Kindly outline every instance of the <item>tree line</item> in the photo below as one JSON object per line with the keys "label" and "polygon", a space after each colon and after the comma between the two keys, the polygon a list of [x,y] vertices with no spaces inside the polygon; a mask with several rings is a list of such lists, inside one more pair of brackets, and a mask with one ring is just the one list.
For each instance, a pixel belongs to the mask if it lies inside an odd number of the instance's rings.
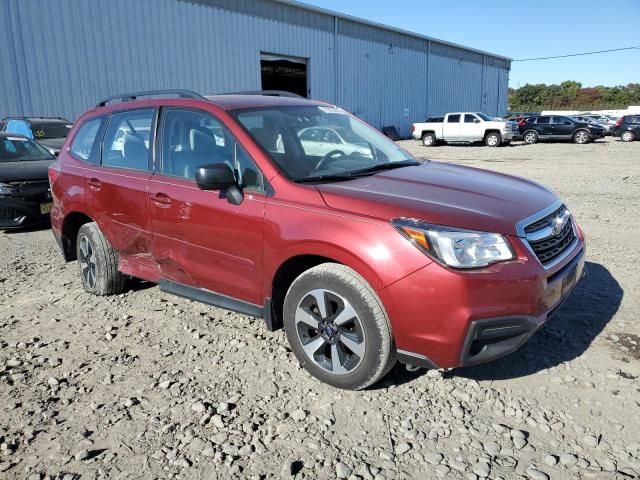
{"label": "tree line", "polygon": [[509,88],[509,105],[510,111],[574,110],[589,110],[624,109],[631,105],[640,105],[640,83],[631,83],[625,86],[605,87],[607,86],[584,87],[580,82],[568,80],[563,82],[559,85],[533,84],[527,84],[517,89]]}

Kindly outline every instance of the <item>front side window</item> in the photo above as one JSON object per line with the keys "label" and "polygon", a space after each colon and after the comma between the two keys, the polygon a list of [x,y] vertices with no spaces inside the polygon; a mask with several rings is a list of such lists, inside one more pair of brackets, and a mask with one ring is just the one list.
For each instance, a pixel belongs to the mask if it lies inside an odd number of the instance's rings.
{"label": "front side window", "polygon": [[45,148],[34,142],[24,137],[14,136],[9,135],[0,137],[0,163],[32,161],[51,160],[55,159]]}
{"label": "front side window", "polygon": [[217,163],[225,163],[233,171],[240,187],[260,190],[264,190],[264,178],[254,161],[226,127],[209,113],[192,110],[166,109],[163,117],[162,160],[161,173],[194,181],[196,171],[200,166]]}
{"label": "front side window", "polygon": [[447,118],[447,123],[459,123],[460,121],[461,115],[457,114],[453,114],[455,115],[449,115]]}
{"label": "front side window", "polygon": [[80,128],[73,139],[70,149],[71,154],[80,159],[95,164],[99,164],[99,148],[100,140],[98,134],[105,120],[105,116],[86,120]]}
{"label": "front side window", "polygon": [[475,123],[475,122],[477,119],[478,118],[473,115],[469,114],[465,114],[464,119],[464,123]]}
{"label": "front side window", "polygon": [[103,142],[102,165],[107,166],[139,170],[149,170],[149,151],[154,109],[144,109],[120,112],[112,114]]}
{"label": "front side window", "polygon": [[302,182],[311,182],[329,180],[340,180],[373,173],[382,170],[417,164],[410,154],[376,130],[337,107],[313,105],[296,105],[292,106],[274,106],[251,109],[244,109],[231,112],[255,142],[291,180]]}
{"label": "front side window", "polygon": [[[559,116],[555,116],[557,117],[553,117],[553,124],[559,125],[563,125],[571,123],[571,122],[568,118]],[[586,122],[589,123],[591,122]]]}

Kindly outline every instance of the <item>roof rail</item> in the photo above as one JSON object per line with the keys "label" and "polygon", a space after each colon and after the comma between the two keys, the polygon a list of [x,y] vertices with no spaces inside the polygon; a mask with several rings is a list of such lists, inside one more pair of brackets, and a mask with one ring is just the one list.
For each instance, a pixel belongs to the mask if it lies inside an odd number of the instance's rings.
{"label": "roof rail", "polygon": [[49,119],[53,119],[62,120],[68,122],[70,121],[64,117],[58,116],[36,115],[25,115],[21,114],[17,115],[13,115],[9,114],[2,118],[2,120],[13,119],[26,119],[30,118]]}
{"label": "roof rail", "polygon": [[218,94],[219,95],[250,95],[273,96],[294,98],[306,98],[302,96],[291,92],[278,90],[262,90],[260,91],[253,91],[233,92]]}
{"label": "roof rail", "polygon": [[117,95],[105,98],[98,103],[95,107],[103,107],[108,103],[117,100],[124,103],[125,102],[136,100],[140,97],[156,96],[161,95],[172,95],[181,98],[186,98],[206,100],[203,96],[190,90],[180,89],[167,89],[165,90],[159,90],[136,92]]}

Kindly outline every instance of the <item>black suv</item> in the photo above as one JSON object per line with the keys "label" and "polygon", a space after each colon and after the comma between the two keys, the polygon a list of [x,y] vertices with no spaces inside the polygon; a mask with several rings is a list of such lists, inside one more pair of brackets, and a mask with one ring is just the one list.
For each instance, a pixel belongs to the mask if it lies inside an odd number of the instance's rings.
{"label": "black suv", "polygon": [[547,116],[528,117],[525,121],[519,124],[520,134],[525,143],[532,144],[545,140],[571,140],[579,144],[585,144],[605,136],[605,128],[600,125],[583,122],[573,118],[564,116]]}
{"label": "black suv", "polygon": [[620,117],[615,126],[612,133],[613,136],[620,137],[622,141],[629,142],[640,139],[640,114],[635,115],[628,115]]}
{"label": "black suv", "polygon": [[66,138],[72,127],[72,122],[62,117],[32,117],[10,116],[3,119],[0,125],[3,132],[23,135],[34,140],[46,148],[52,154],[57,156]]}

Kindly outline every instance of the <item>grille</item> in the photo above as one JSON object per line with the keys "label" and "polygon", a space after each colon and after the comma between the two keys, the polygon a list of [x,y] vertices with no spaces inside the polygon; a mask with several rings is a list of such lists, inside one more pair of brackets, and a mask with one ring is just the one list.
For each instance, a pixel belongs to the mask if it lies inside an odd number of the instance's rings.
{"label": "grille", "polygon": [[562,206],[560,208],[549,215],[525,227],[524,231],[532,250],[543,265],[547,265],[558,257],[572,244],[575,239],[575,234],[570,216],[560,232],[554,234],[552,230],[555,219],[564,215],[566,211],[566,207]]}
{"label": "grille", "polygon": [[14,208],[0,208],[0,220],[13,220],[21,215],[22,213],[18,210]]}

